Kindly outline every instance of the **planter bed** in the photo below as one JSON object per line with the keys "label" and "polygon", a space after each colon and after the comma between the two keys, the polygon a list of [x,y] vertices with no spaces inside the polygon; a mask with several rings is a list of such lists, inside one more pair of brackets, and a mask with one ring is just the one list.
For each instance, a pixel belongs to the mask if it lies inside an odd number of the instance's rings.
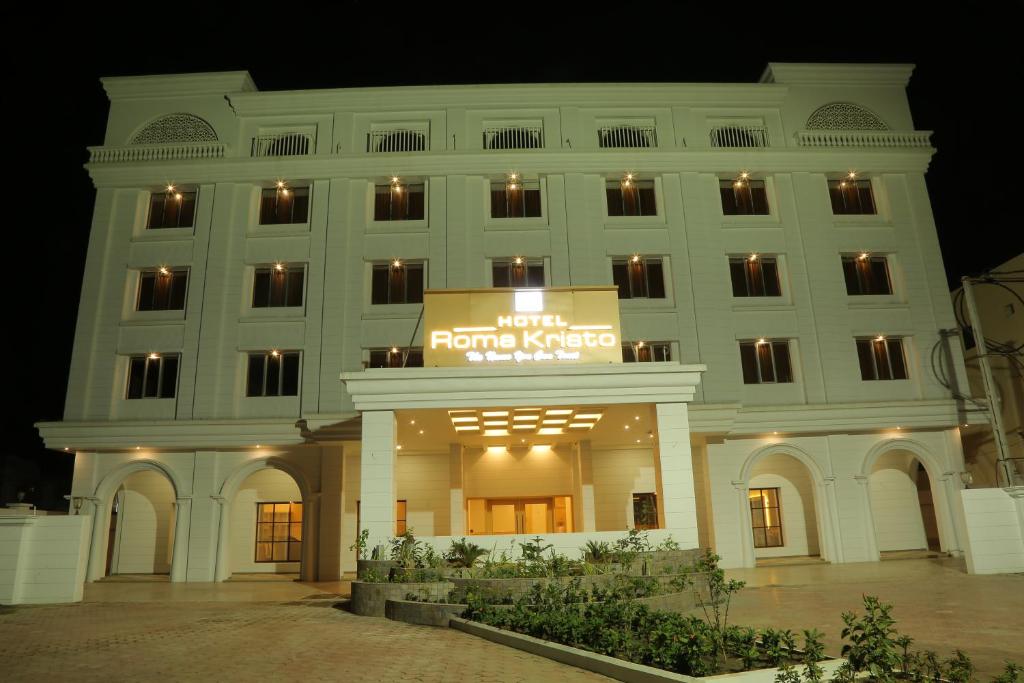
{"label": "planter bed", "polygon": [[407,595],[412,593],[424,600],[432,600],[441,601],[447,599],[447,595],[454,587],[453,583],[442,581],[423,583],[398,583],[353,581],[351,585],[351,602],[350,606],[352,613],[361,616],[385,616],[385,605],[387,600],[405,600]]}
{"label": "planter bed", "polygon": [[[546,586],[552,583],[565,585],[578,579],[582,589],[589,590],[593,588],[606,588],[614,584],[617,577],[640,578],[632,575],[597,574],[577,577],[538,577],[516,578],[465,578],[449,577],[449,581],[453,583],[460,593],[464,593],[471,585],[480,589],[493,599],[517,599],[529,593],[535,584]],[[705,575],[700,573],[687,574],[692,583],[686,593],[705,590],[706,585]],[[665,575],[647,577],[654,579],[663,587],[668,587],[679,574],[663,574]]]}
{"label": "planter bed", "polygon": [[[625,682],[637,683],[723,681],[742,683],[772,683],[779,669],[773,668],[722,674],[701,678],[676,673],[548,641],[456,617],[449,620],[452,628],[498,643]],[[822,680],[829,680],[843,660],[835,659],[818,662],[825,672]]]}

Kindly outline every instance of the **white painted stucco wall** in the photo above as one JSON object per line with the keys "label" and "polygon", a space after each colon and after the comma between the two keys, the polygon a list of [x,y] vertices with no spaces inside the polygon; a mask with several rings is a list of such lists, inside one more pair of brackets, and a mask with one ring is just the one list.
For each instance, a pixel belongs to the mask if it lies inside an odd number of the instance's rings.
{"label": "white painted stucco wall", "polygon": [[0,519],[0,604],[32,604],[78,602],[83,598],[83,588],[88,560],[89,538],[92,519],[88,516],[66,516],[62,515],[32,516],[2,515]]}
{"label": "white painted stucco wall", "polygon": [[748,488],[779,488],[780,508],[782,518],[783,546],[766,548],[755,548],[755,555],[759,558],[820,554],[816,516],[814,484],[806,466],[791,456],[782,453],[765,456],[755,464]]}
{"label": "white painted stucco wall", "polygon": [[110,562],[110,574],[169,574],[173,549],[175,510],[176,501],[173,487],[164,475],[153,471],[135,472],[127,477],[116,495],[119,504],[114,533],[114,546]]}
{"label": "white painted stucco wall", "polygon": [[231,520],[230,561],[231,571],[237,573],[295,573],[299,571],[299,562],[255,562],[255,554],[257,515],[257,502],[297,502],[302,500],[301,493],[295,481],[285,472],[272,469],[266,469],[253,473],[242,483],[231,506]]}
{"label": "white painted stucco wall", "polygon": [[1024,572],[1024,486],[1011,489],[989,488],[961,490],[961,503],[963,507],[967,541],[966,559],[968,572],[978,574],[1011,573]]}

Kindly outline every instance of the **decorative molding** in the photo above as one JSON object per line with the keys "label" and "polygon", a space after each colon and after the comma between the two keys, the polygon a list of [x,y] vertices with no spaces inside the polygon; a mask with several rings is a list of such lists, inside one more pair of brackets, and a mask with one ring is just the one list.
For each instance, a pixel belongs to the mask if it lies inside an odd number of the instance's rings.
{"label": "decorative molding", "polygon": [[809,116],[805,127],[809,130],[889,130],[889,126],[878,116],[865,107],[849,102],[834,102],[822,106],[817,109]]}
{"label": "decorative molding", "polygon": [[81,422],[44,422],[35,424],[48,448],[62,450],[64,446],[72,447],[77,451],[134,451],[138,445],[149,451],[167,449],[246,449],[258,443],[264,446],[278,446],[297,445],[305,443],[295,419],[278,419],[247,419],[220,421],[209,420],[113,421]]}
{"label": "decorative molding", "polygon": [[172,113],[160,117],[148,123],[135,134],[129,143],[131,145],[146,145],[172,143],[193,143],[216,142],[220,139],[211,125],[203,119],[190,113]]}

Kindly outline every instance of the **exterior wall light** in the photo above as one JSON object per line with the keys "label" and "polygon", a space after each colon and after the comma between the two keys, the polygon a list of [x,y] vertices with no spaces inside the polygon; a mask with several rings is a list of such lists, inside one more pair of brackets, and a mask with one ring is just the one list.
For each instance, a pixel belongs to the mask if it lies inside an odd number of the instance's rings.
{"label": "exterior wall light", "polygon": [[279,357],[280,356],[280,352],[278,350],[274,349],[275,350],[271,350],[270,355],[275,358]]}
{"label": "exterior wall light", "polygon": [[158,359],[160,358],[159,354],[154,352],[155,353],[152,353],[148,354],[148,358],[154,360]]}
{"label": "exterior wall light", "polygon": [[524,260],[522,256],[517,256],[515,257],[514,257],[513,261],[515,265],[522,265]]}
{"label": "exterior wall light", "polygon": [[627,172],[624,176],[622,182],[622,186],[628,187],[633,184],[634,176],[633,172]]}
{"label": "exterior wall light", "polygon": [[751,262],[755,262],[758,260],[759,256],[757,253],[753,253],[749,256],[748,260]]}
{"label": "exterior wall light", "polygon": [[856,179],[857,175],[856,171],[852,170],[848,172],[847,177],[848,179],[852,180]]}
{"label": "exterior wall light", "polygon": [[884,342],[886,339],[887,338],[883,335],[878,335],[875,339],[875,341],[880,342]]}
{"label": "exterior wall light", "polygon": [[393,268],[401,268],[402,266],[402,261],[397,258],[393,260],[391,264]]}
{"label": "exterior wall light", "polygon": [[175,193],[176,187],[172,184],[167,184],[166,189],[167,193]]}
{"label": "exterior wall light", "polygon": [[640,255],[638,254],[634,254],[631,258],[631,262],[634,263],[639,263],[641,259]]}
{"label": "exterior wall light", "polygon": [[170,273],[169,269],[165,266],[160,266],[158,270],[158,273],[162,276],[168,276]]}
{"label": "exterior wall light", "polygon": [[759,345],[763,345],[768,343],[766,339],[764,338],[759,338],[756,343]]}
{"label": "exterior wall light", "polygon": [[749,179],[750,175],[751,174],[747,171],[741,171],[739,175],[739,180],[741,181],[745,181]]}
{"label": "exterior wall light", "polygon": [[285,270],[285,266],[280,262],[276,262],[274,265],[274,270],[280,272],[284,271]]}
{"label": "exterior wall light", "polygon": [[863,252],[859,254],[858,259],[862,261],[866,260],[870,257],[870,253],[868,252]]}

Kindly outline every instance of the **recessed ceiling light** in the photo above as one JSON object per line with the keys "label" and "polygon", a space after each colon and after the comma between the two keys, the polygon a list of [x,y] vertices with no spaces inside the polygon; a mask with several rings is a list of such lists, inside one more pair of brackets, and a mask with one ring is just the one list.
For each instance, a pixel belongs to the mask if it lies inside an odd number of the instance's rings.
{"label": "recessed ceiling light", "polygon": [[509,412],[506,410],[501,411],[483,411],[481,414],[485,417],[501,417],[508,416]]}
{"label": "recessed ceiling light", "polygon": [[509,434],[508,429],[488,429],[484,431],[484,436],[508,436]]}
{"label": "recessed ceiling light", "polygon": [[560,434],[565,433],[563,429],[559,427],[545,427],[538,430],[538,434],[543,435],[547,435]]}
{"label": "recessed ceiling light", "polygon": [[546,413],[548,415],[569,415],[574,411],[570,409],[553,409],[551,410],[547,410]]}

